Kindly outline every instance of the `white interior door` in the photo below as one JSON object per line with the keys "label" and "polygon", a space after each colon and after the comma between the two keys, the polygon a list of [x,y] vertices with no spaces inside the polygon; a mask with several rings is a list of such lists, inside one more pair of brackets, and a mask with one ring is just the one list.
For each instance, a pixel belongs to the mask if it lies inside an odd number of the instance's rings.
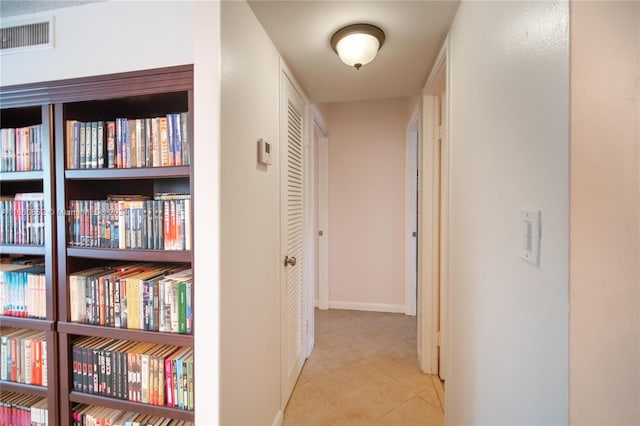
{"label": "white interior door", "polygon": [[281,213],[281,245],[283,272],[282,277],[281,319],[282,325],[281,336],[282,406],[285,407],[301,370],[305,359],[304,338],[303,279],[304,225],[304,129],[305,105],[303,100],[287,77],[283,72],[282,76],[281,113]]}

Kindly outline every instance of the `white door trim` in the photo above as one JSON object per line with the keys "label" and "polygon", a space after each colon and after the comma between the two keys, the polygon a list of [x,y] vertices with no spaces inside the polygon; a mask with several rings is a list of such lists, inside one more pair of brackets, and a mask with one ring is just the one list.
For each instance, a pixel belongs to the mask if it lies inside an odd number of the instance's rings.
{"label": "white door trim", "polygon": [[315,259],[315,226],[316,222],[315,211],[315,153],[314,122],[312,112],[307,102],[305,106],[305,127],[304,148],[304,206],[304,266],[303,285],[304,321],[305,349],[306,347],[305,359],[309,357],[313,349],[315,341],[314,335],[315,275],[316,266]]}
{"label": "white door trim", "polygon": [[416,315],[416,307],[417,299],[416,295],[417,285],[417,249],[416,247],[417,237],[412,234],[417,231],[416,215],[418,200],[415,198],[418,191],[418,185],[416,179],[416,171],[418,168],[418,150],[419,142],[417,139],[420,135],[419,126],[419,117],[420,109],[419,104],[412,115],[406,130],[405,157],[405,272],[405,309],[404,311],[406,315]]}
{"label": "white door trim", "polygon": [[[420,203],[419,229],[424,232],[419,232],[419,314],[419,362],[424,373],[438,374],[438,334],[441,315],[440,309],[441,299],[439,284],[442,276],[442,267],[448,268],[447,253],[440,250],[441,230],[444,234],[442,238],[447,239],[446,222],[441,223],[441,169],[441,150],[439,132],[439,100],[435,94],[437,86],[443,77],[446,77],[446,97],[449,92],[448,65],[448,37],[444,43],[428,78],[423,93],[422,105],[423,109],[421,147],[420,158],[421,162]],[[444,138],[448,140],[448,123],[444,121]],[[444,306],[444,323],[441,327],[446,329],[446,306]],[[443,152],[445,165],[449,163],[447,153]],[[445,104],[448,109],[448,103],[445,99]],[[445,110],[445,120],[448,114]],[[444,178],[448,182],[448,175]],[[446,287],[446,280],[442,283]],[[448,341],[446,333],[444,337]]]}
{"label": "white door trim", "polygon": [[318,154],[318,169],[317,173],[318,177],[318,230],[323,233],[318,240],[319,277],[318,308],[322,310],[329,310],[329,241],[330,237],[329,220],[329,151],[328,138],[324,136],[319,139]]}

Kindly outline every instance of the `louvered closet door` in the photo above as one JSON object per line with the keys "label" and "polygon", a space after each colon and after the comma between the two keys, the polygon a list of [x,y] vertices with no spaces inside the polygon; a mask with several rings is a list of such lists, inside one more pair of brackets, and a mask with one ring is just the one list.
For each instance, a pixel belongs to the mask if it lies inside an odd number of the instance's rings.
{"label": "louvered closet door", "polygon": [[283,321],[282,338],[282,365],[283,369],[282,386],[283,407],[285,406],[305,360],[303,326],[304,322],[303,297],[303,266],[304,262],[303,243],[304,223],[303,218],[304,206],[303,181],[304,124],[304,102],[286,76],[283,73],[282,120],[282,151],[283,155],[281,179],[283,200],[281,217],[282,225],[283,269],[283,295],[281,316]]}

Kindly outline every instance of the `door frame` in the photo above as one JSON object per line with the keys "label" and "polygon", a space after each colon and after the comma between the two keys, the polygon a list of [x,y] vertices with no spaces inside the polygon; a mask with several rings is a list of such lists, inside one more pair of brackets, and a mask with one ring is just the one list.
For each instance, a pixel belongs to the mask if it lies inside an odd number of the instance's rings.
{"label": "door frame", "polygon": [[[422,98],[422,131],[420,155],[421,169],[419,230],[419,262],[418,269],[419,281],[418,300],[419,360],[422,371],[431,374],[438,374],[439,362],[438,347],[441,342],[445,348],[448,340],[448,334],[444,332],[444,338],[438,343],[438,328],[442,313],[443,323],[440,328],[446,331],[448,320],[447,298],[448,254],[448,222],[440,217],[444,206],[444,216],[448,215],[448,200],[444,200],[441,206],[441,183],[448,187],[450,169],[447,166],[443,176],[441,169],[441,155],[443,164],[449,165],[448,149],[444,149],[441,154],[439,138],[439,113],[438,100],[435,94],[438,84],[444,76],[446,85],[445,96],[449,98],[448,36],[441,49],[425,85]],[[444,138],[449,141],[449,101],[445,98],[445,119],[443,123]],[[446,371],[446,352],[442,352],[442,369]],[[442,283],[442,294],[439,293]]]}
{"label": "door frame", "polygon": [[421,110],[419,102],[411,116],[406,132],[405,157],[405,267],[405,314],[413,316],[416,315],[417,296],[416,293],[418,285],[417,280],[418,252],[417,237],[413,235],[414,231],[420,232],[416,222],[417,218],[418,202],[416,198],[419,188],[419,184],[416,178],[416,170],[420,171],[419,158],[419,150],[421,133],[420,124],[420,112]]}
{"label": "door frame", "polygon": [[[314,164],[318,164],[314,174],[318,183],[317,187],[318,191],[317,197],[318,207],[317,227],[314,231],[318,237],[318,265],[315,266],[318,268],[318,308],[321,310],[329,310],[329,243],[330,239],[329,224],[329,141],[327,129],[322,116],[316,107],[312,104],[311,108],[315,124],[321,132],[321,136],[317,142],[317,149],[313,149],[313,155],[318,155],[317,163],[314,158]],[[317,235],[319,231],[322,231],[322,236]]]}

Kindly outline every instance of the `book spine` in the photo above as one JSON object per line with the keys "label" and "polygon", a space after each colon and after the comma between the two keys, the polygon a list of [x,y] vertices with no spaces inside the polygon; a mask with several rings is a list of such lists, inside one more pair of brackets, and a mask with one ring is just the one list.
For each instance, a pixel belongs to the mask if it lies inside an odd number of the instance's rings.
{"label": "book spine", "polygon": [[129,145],[130,161],[128,161],[128,167],[137,167],[137,163],[138,159],[137,158],[139,142],[138,137],[139,132],[136,131],[137,124],[138,120],[134,119],[129,119],[128,124],[129,122],[129,139],[130,143]]}
{"label": "book spine", "polygon": [[130,328],[128,320],[128,293],[127,282],[126,278],[119,279],[120,283],[120,301],[121,309],[120,307],[121,325],[122,328]]}
{"label": "book spine", "polygon": [[165,394],[166,406],[170,407],[174,407],[173,388],[173,376],[172,361],[170,358],[166,358],[164,363],[165,379]]}
{"label": "book spine", "polygon": [[185,294],[186,300],[185,304],[186,310],[186,325],[185,334],[193,334],[193,283],[190,279],[186,283]]}
{"label": "book spine", "polygon": [[156,117],[151,120],[151,166],[156,167],[161,166],[160,155],[159,141],[159,137],[158,118]]}
{"label": "book spine", "polygon": [[175,143],[174,122],[170,113],[166,116],[167,128],[167,136],[168,162],[168,166],[175,166]]}
{"label": "book spine", "polygon": [[73,164],[72,169],[79,169],[81,162],[81,143],[80,139],[81,123],[76,121],[73,124]]}
{"label": "book spine", "polygon": [[93,169],[97,168],[98,160],[98,122],[91,122],[91,145],[90,167],[87,167]]}
{"label": "book spine", "polygon": [[104,156],[105,148],[105,140],[104,121],[98,121],[97,126],[97,168],[105,168],[105,160]]}
{"label": "book spine", "polygon": [[87,168],[86,157],[86,151],[87,153],[86,144],[86,129],[87,123],[83,122],[81,123],[80,124],[80,168],[82,169]]}
{"label": "book spine", "polygon": [[182,334],[186,334],[186,283],[180,282],[178,285],[178,333]]}
{"label": "book spine", "polygon": [[106,125],[107,129],[107,168],[115,168],[117,164],[116,143],[116,123],[113,121],[107,121]]}
{"label": "book spine", "polygon": [[182,142],[182,129],[180,121],[181,117],[179,113],[174,113],[176,114],[171,114],[174,125],[174,140],[175,162],[175,166],[183,166],[183,160],[182,149],[183,151]]}
{"label": "book spine", "polygon": [[116,118],[115,123],[116,128],[115,139],[115,168],[123,168],[123,118]]}
{"label": "book spine", "polygon": [[158,122],[160,149],[160,166],[169,166],[169,158],[168,135],[167,121],[166,117],[159,117]]}

